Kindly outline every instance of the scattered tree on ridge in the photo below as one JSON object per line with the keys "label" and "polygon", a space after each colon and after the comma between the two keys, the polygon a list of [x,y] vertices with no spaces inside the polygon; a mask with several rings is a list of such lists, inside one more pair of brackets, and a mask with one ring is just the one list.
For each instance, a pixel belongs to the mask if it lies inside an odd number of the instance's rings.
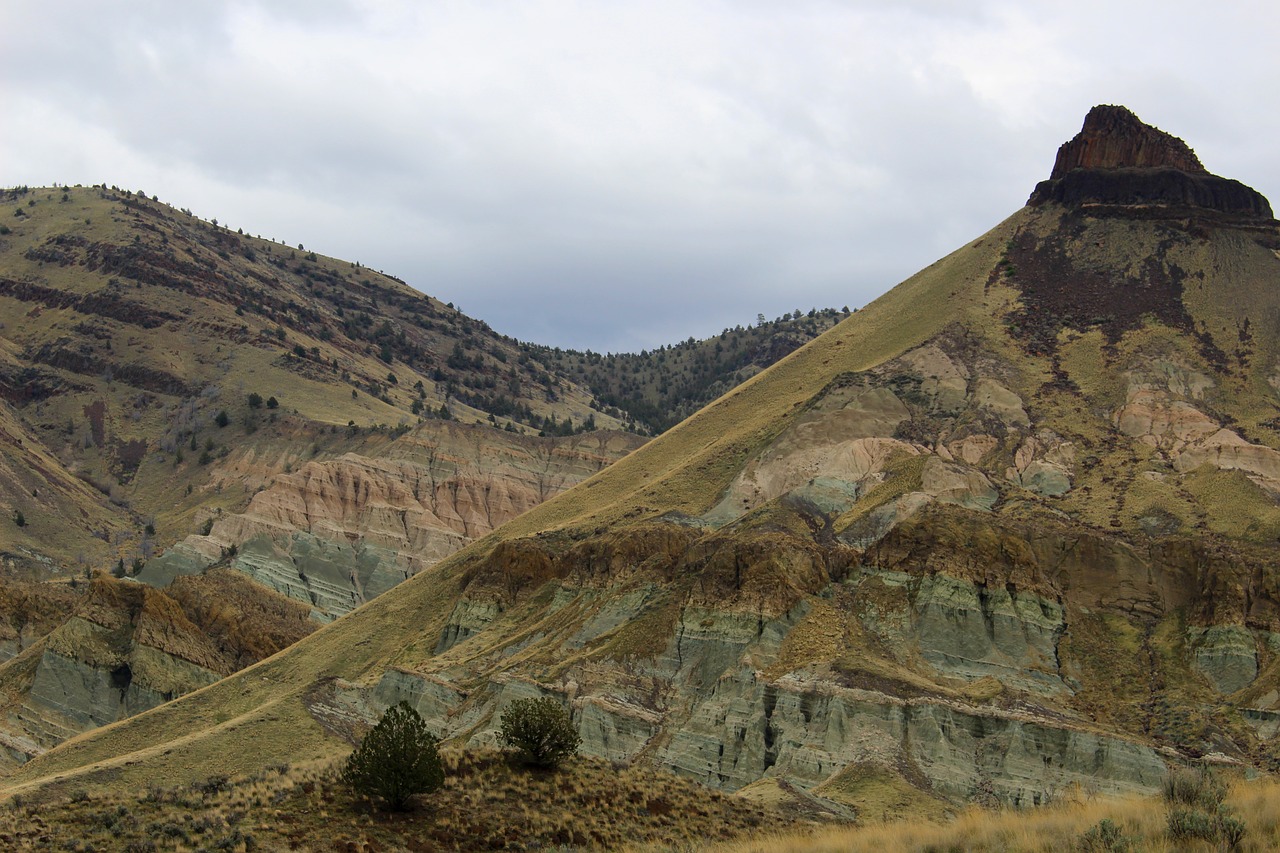
{"label": "scattered tree on ridge", "polygon": [[550,697],[514,700],[503,713],[498,739],[503,745],[517,749],[525,763],[540,768],[553,768],[576,752],[582,740],[573,726],[569,714],[559,702]]}
{"label": "scattered tree on ridge", "polygon": [[388,710],[377,725],[367,734],[345,764],[340,775],[341,780],[358,794],[379,800],[391,811],[405,811],[414,795],[434,791],[443,784],[444,771],[437,747],[438,739],[427,730],[425,720],[406,702],[402,701]]}

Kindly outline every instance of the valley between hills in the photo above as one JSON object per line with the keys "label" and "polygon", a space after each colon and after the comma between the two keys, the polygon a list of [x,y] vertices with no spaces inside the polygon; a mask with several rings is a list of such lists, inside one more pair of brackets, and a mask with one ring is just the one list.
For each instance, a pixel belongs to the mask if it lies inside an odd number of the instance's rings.
{"label": "valley between hills", "polygon": [[[1152,850],[1177,844],[1136,817],[1175,769],[1204,766],[1240,782],[1275,772],[1280,751],[1280,228],[1266,199],[1242,183],[1208,173],[1189,146],[1119,107],[1096,106],[1022,209],[856,312],[816,310],[635,356],[572,353],[515,341],[379,272],[198,221],[141,193],[98,187],[13,190],[0,249],[0,427],[7,432],[0,472],[13,523],[4,530],[3,792],[52,839],[105,815],[169,848],[352,845],[345,849],[746,844],[843,849],[871,824],[899,818],[943,828],[898,835],[904,849],[926,849],[963,830],[973,849],[1063,849],[1104,818]],[[441,737],[456,777],[436,825],[356,817],[325,835],[334,814],[353,814],[327,774],[389,707],[407,701]],[[492,752],[502,710],[530,697],[551,697],[570,712],[584,755],[559,781],[515,776]],[[1255,849],[1269,849],[1280,821],[1248,803],[1270,791],[1256,782],[1231,791]],[[977,825],[968,809],[1031,809],[1031,815]],[[524,808],[493,821],[495,790]],[[1064,824],[1015,837],[1017,821],[1053,820]],[[0,831],[33,846],[41,837],[16,824]],[[218,814],[200,833],[176,818]]]}

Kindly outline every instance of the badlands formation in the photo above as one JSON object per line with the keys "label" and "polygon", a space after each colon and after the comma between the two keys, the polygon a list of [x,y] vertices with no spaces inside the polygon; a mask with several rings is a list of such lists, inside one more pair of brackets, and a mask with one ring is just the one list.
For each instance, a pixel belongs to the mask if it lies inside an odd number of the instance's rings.
{"label": "badlands formation", "polygon": [[[667,769],[717,788],[773,799],[799,798],[842,815],[858,814],[870,791],[896,811],[941,809],[961,802],[1038,804],[1073,786],[1105,793],[1153,791],[1171,763],[1195,759],[1271,770],[1280,759],[1280,571],[1274,549],[1280,533],[1280,233],[1265,199],[1243,185],[1207,174],[1188,147],[1115,107],[1097,108],[1024,208],[634,453],[516,518],[270,659],[153,711],[67,743],[28,762],[10,779],[11,791],[97,783],[119,787],[253,770],[264,762],[337,756],[392,703],[409,701],[454,745],[493,745],[502,708],[518,697],[550,695],[569,708],[589,754]],[[412,525],[378,522],[412,541]],[[210,534],[255,523],[249,513]]]}

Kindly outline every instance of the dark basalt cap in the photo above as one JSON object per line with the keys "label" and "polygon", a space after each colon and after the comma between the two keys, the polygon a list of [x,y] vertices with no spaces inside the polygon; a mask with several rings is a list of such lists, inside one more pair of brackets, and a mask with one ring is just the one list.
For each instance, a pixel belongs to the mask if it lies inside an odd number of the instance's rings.
{"label": "dark basalt cap", "polygon": [[1050,179],[1039,183],[1027,203],[1036,205],[1051,201],[1075,207],[1142,208],[1146,214],[1162,211],[1175,215],[1207,210],[1242,218],[1271,220],[1273,212],[1266,198],[1242,183],[1210,174],[1190,147],[1179,138],[1144,123],[1123,106],[1099,105],[1089,111],[1081,131],[1059,148]]}

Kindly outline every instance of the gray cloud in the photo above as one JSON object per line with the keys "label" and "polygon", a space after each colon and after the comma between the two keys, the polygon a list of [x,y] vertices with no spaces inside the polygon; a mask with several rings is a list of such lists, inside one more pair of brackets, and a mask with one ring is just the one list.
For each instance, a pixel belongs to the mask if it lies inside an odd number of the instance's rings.
{"label": "gray cloud", "polygon": [[792,4],[701,2],[618,4],[559,2],[104,3],[53,1],[0,8],[0,84],[8,116],[0,128],[2,183],[102,182],[145,190],[203,216],[384,269],[519,338],[613,352],[654,346],[799,308],[863,304],[911,273],[990,227],[1019,206],[1093,103],[1121,103],[1193,145],[1209,168],[1274,194],[1280,181],[1270,142],[1280,130],[1280,115],[1262,108],[1280,88],[1280,64],[1273,59],[1280,15],[1261,3],[1220,4],[1207,11],[1193,2],[1075,4],[815,2]]}

